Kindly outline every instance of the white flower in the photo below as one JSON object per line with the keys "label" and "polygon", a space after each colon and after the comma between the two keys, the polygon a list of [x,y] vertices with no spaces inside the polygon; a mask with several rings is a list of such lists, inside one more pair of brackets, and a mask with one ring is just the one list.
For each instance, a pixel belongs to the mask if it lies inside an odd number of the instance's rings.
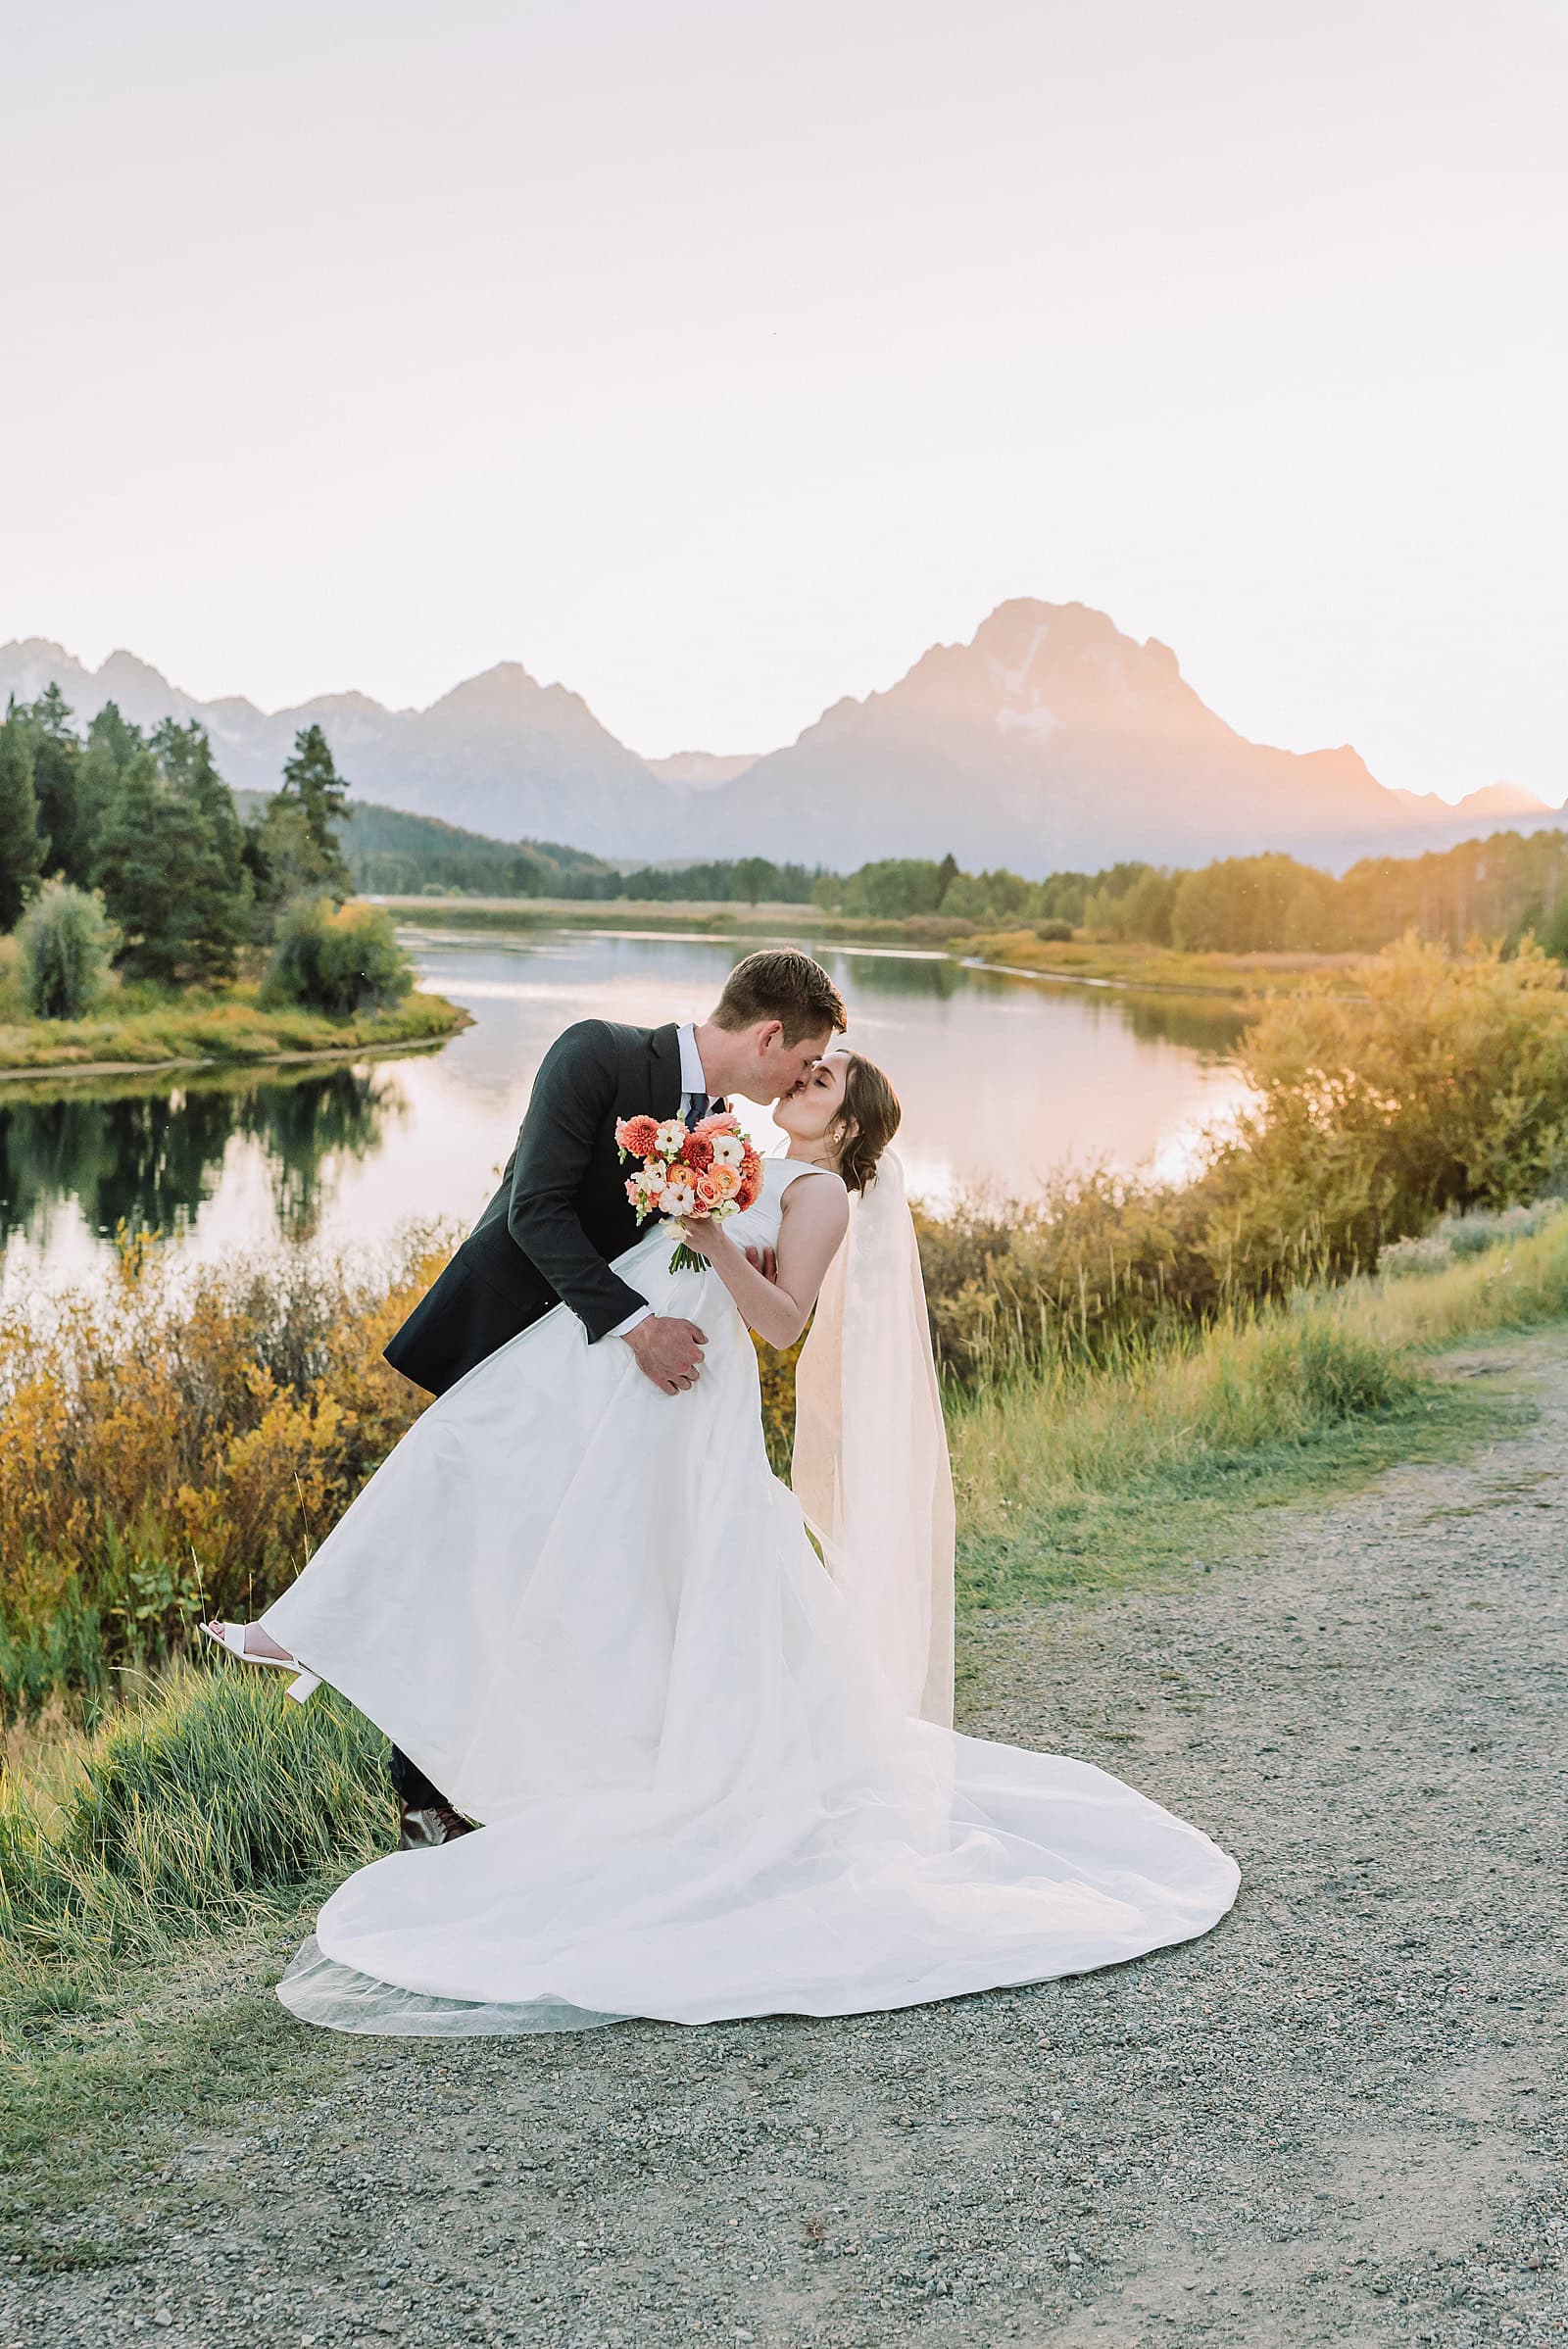
{"label": "white flower", "polygon": [[664,1186],[664,1177],[662,1169],[644,1168],[631,1179],[638,1189],[645,1206],[657,1205],[659,1196]]}
{"label": "white flower", "polygon": [[713,1163],[740,1169],[745,1157],[745,1145],[741,1138],[732,1134],[722,1134],[713,1138],[712,1148]]}
{"label": "white flower", "polygon": [[659,1125],[655,1146],[656,1152],[662,1157],[670,1158],[677,1156],[686,1139],[686,1129],[681,1119],[669,1119]]}
{"label": "white flower", "polygon": [[659,1207],[666,1216],[683,1217],[692,1213],[697,1203],[695,1191],[688,1182],[676,1181],[669,1184],[663,1189],[658,1199]]}

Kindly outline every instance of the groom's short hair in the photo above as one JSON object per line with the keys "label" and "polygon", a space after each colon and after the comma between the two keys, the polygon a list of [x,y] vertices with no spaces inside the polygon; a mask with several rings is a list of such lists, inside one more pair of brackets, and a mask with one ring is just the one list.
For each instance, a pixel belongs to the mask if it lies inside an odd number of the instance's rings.
{"label": "groom's short hair", "polygon": [[782,1022],[784,1046],[791,1049],[808,1038],[828,1032],[843,1033],[848,1023],[842,999],[828,974],[813,958],[795,949],[760,951],[744,958],[731,971],[711,1019],[714,1025],[734,1033],[774,1018]]}

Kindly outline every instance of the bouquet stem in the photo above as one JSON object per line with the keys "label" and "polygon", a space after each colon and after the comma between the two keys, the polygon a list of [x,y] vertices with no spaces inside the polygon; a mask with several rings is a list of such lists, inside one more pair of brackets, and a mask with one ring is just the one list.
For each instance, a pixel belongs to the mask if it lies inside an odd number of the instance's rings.
{"label": "bouquet stem", "polygon": [[677,1247],[670,1260],[669,1268],[672,1272],[682,1270],[703,1270],[707,1268],[706,1259],[698,1254],[683,1242]]}

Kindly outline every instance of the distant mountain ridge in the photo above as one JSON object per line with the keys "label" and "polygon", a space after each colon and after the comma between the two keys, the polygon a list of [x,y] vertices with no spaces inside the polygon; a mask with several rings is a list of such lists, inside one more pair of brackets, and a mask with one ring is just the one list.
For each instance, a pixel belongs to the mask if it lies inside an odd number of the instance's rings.
{"label": "distant mountain ridge", "polygon": [[714,854],[733,854],[761,827],[842,869],[888,853],[940,856],[950,845],[965,865],[1004,864],[1033,875],[1054,869],[1094,869],[1123,857],[1195,864],[1219,856],[1280,849],[1336,869],[1366,855],[1418,853],[1515,822],[1560,822],[1564,812],[1511,786],[1494,785],[1456,804],[1380,786],[1351,747],[1298,754],[1251,743],[1226,724],[1182,678],[1175,655],[1155,638],[1140,646],[1098,610],[1020,599],[998,607],[968,644],[934,646],[890,689],[834,705],[791,746],[761,758],[704,807]]}
{"label": "distant mountain ridge", "polygon": [[688,792],[705,793],[732,780],[756,763],[759,754],[724,755],[689,751],[652,759],[645,761],[657,776]]}
{"label": "distant mountain ridge", "polygon": [[559,839],[563,821],[570,827],[572,846],[593,854],[661,854],[679,848],[675,820],[685,798],[605,729],[578,696],[560,685],[541,686],[519,662],[503,662],[458,685],[425,710],[392,710],[357,691],[320,696],[294,708],[266,713],[241,696],[201,704],[127,652],[116,652],[94,672],[49,640],[32,639],[0,647],[0,697],[33,698],[54,678],[79,719],[86,720],[112,698],[136,724],[197,719],[209,729],[220,771],[233,789],[274,791],[300,726],[320,724],[355,796],[505,840]]}
{"label": "distant mountain ridge", "polygon": [[508,841],[558,840],[603,857],[669,859],[686,854],[692,797],[702,794],[702,854],[719,857],[760,853],[847,869],[875,856],[955,853],[968,869],[1004,864],[1035,877],[1054,869],[1096,869],[1125,856],[1184,864],[1274,848],[1335,869],[1369,854],[1409,855],[1506,827],[1565,822],[1568,812],[1509,784],[1492,784],[1455,804],[1380,785],[1350,746],[1298,754],[1249,742],[1209,709],[1182,676],[1174,652],[1154,638],[1140,645],[1092,607],[1018,599],[1000,605],[967,644],[933,646],[890,688],[834,704],[791,745],[756,758],[688,752],[650,761],[617,741],[577,695],[508,661],[465,681],[424,710],[390,710],[359,692],[328,695],[271,713],[237,696],[201,704],[128,652],[117,651],[94,672],[45,638],[0,646],[0,694],[32,700],[53,679],[83,722],[111,698],[137,723],[196,718],[209,728],[223,776],[238,789],[273,790],[299,726],[319,723],[356,796]]}

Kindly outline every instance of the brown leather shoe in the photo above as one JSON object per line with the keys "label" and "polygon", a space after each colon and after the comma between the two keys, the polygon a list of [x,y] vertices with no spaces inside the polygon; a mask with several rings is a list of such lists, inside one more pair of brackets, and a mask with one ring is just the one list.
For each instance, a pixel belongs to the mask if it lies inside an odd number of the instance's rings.
{"label": "brown leather shoe", "polygon": [[400,1802],[400,1850],[415,1850],[440,1845],[473,1831],[474,1824],[445,1804],[417,1809]]}

